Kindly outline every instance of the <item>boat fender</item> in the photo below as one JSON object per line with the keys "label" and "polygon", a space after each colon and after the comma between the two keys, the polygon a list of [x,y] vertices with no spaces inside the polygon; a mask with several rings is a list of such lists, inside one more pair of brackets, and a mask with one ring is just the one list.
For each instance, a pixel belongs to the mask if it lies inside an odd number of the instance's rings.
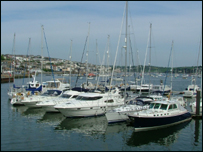
{"label": "boat fender", "polygon": [[30,91],[26,94],[29,96],[30,95]]}

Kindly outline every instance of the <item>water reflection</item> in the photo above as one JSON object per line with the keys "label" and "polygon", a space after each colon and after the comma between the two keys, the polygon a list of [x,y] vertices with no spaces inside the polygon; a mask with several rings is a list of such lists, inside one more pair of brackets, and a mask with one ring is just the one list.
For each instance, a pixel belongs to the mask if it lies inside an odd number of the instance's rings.
{"label": "water reflection", "polygon": [[[20,112],[22,114],[29,108],[23,105],[12,105],[11,108],[13,112]],[[9,104],[10,104],[10,103],[9,102]]]}
{"label": "water reflection", "polygon": [[39,118],[43,116],[45,114],[45,110],[41,108],[31,108],[27,107],[27,111],[26,109],[22,114],[22,116],[25,116],[30,118],[31,117],[39,117]]}
{"label": "water reflection", "polygon": [[122,132],[127,133],[130,129],[132,133],[134,131],[134,127],[130,126],[129,126],[125,123],[122,122],[122,123],[109,124],[106,130],[105,134],[107,135],[111,135],[120,133],[124,133]]}
{"label": "water reflection", "polygon": [[169,145],[175,142],[176,141],[181,130],[182,129],[187,126],[190,122],[191,121],[189,121],[176,125],[166,128],[150,131],[137,132],[133,132],[131,136],[127,141],[127,145],[132,146],[137,146],[146,145],[152,142],[155,143],[157,143],[161,145]]}
{"label": "water reflection", "polygon": [[199,142],[200,128],[200,121],[201,121],[203,120],[195,119],[195,132],[194,133],[195,137],[193,138],[195,138],[195,142]]}
{"label": "water reflection", "polygon": [[61,121],[65,119],[65,117],[60,113],[48,113],[46,112],[43,116],[43,117],[37,120],[37,123],[45,123],[51,125],[56,125],[60,123]]}
{"label": "water reflection", "polygon": [[55,130],[64,130],[73,131],[79,133],[83,133],[88,135],[97,134],[101,134],[105,133],[105,131],[108,125],[107,121],[105,116],[100,116],[96,117],[80,118],[65,118],[60,124],[55,127]]}

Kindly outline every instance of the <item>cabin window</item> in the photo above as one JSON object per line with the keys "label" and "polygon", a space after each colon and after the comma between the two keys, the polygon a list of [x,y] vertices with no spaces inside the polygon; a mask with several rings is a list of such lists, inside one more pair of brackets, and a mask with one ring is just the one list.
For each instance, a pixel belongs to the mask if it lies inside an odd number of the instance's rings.
{"label": "cabin window", "polygon": [[151,103],[149,107],[149,109],[152,109],[153,108],[155,104],[153,103]]}
{"label": "cabin window", "polygon": [[170,105],[169,108],[169,110],[172,110],[173,109],[173,105]]}
{"label": "cabin window", "polygon": [[169,110],[176,109],[177,107],[177,105],[176,104],[172,104],[171,106],[170,104]]}
{"label": "cabin window", "polygon": [[109,99],[111,100],[106,100],[105,103],[113,103],[114,102],[113,99]]}
{"label": "cabin window", "polygon": [[167,105],[163,104],[162,104],[160,108],[160,109],[165,110],[167,109]]}
{"label": "cabin window", "polygon": [[79,95],[75,95],[71,98],[75,98]]}
{"label": "cabin window", "polygon": [[176,103],[175,105],[174,103],[173,108],[176,109],[177,107]]}
{"label": "cabin window", "polygon": [[161,104],[160,103],[156,103],[154,107],[154,109],[159,109],[159,108]]}

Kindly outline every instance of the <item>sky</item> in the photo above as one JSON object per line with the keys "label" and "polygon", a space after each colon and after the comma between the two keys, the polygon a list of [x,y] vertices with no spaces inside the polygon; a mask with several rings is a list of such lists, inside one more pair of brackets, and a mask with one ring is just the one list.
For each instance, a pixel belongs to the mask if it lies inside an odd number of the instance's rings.
{"label": "sky", "polygon": [[[128,18],[126,22],[126,1],[1,1],[1,54],[10,54],[25,55],[40,55],[53,58],[63,59],[81,62],[86,62],[99,65],[103,64],[118,65],[147,65],[165,67],[178,67],[202,65],[202,1],[128,1]],[[125,40],[127,30],[127,52],[125,52]],[[41,28],[42,24],[44,28],[43,39]],[[15,39],[15,46],[14,43],[14,33],[16,34]],[[152,24],[151,31],[149,25]],[[31,41],[29,46],[29,37]],[[128,25],[126,31],[126,24]]]}

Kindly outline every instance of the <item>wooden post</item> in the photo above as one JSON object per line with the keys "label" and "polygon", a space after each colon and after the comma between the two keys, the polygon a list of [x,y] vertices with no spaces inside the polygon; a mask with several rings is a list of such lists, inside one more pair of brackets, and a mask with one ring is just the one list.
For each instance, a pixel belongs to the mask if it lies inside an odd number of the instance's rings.
{"label": "wooden post", "polygon": [[200,113],[200,92],[201,91],[197,90],[196,103],[196,115],[199,115]]}

